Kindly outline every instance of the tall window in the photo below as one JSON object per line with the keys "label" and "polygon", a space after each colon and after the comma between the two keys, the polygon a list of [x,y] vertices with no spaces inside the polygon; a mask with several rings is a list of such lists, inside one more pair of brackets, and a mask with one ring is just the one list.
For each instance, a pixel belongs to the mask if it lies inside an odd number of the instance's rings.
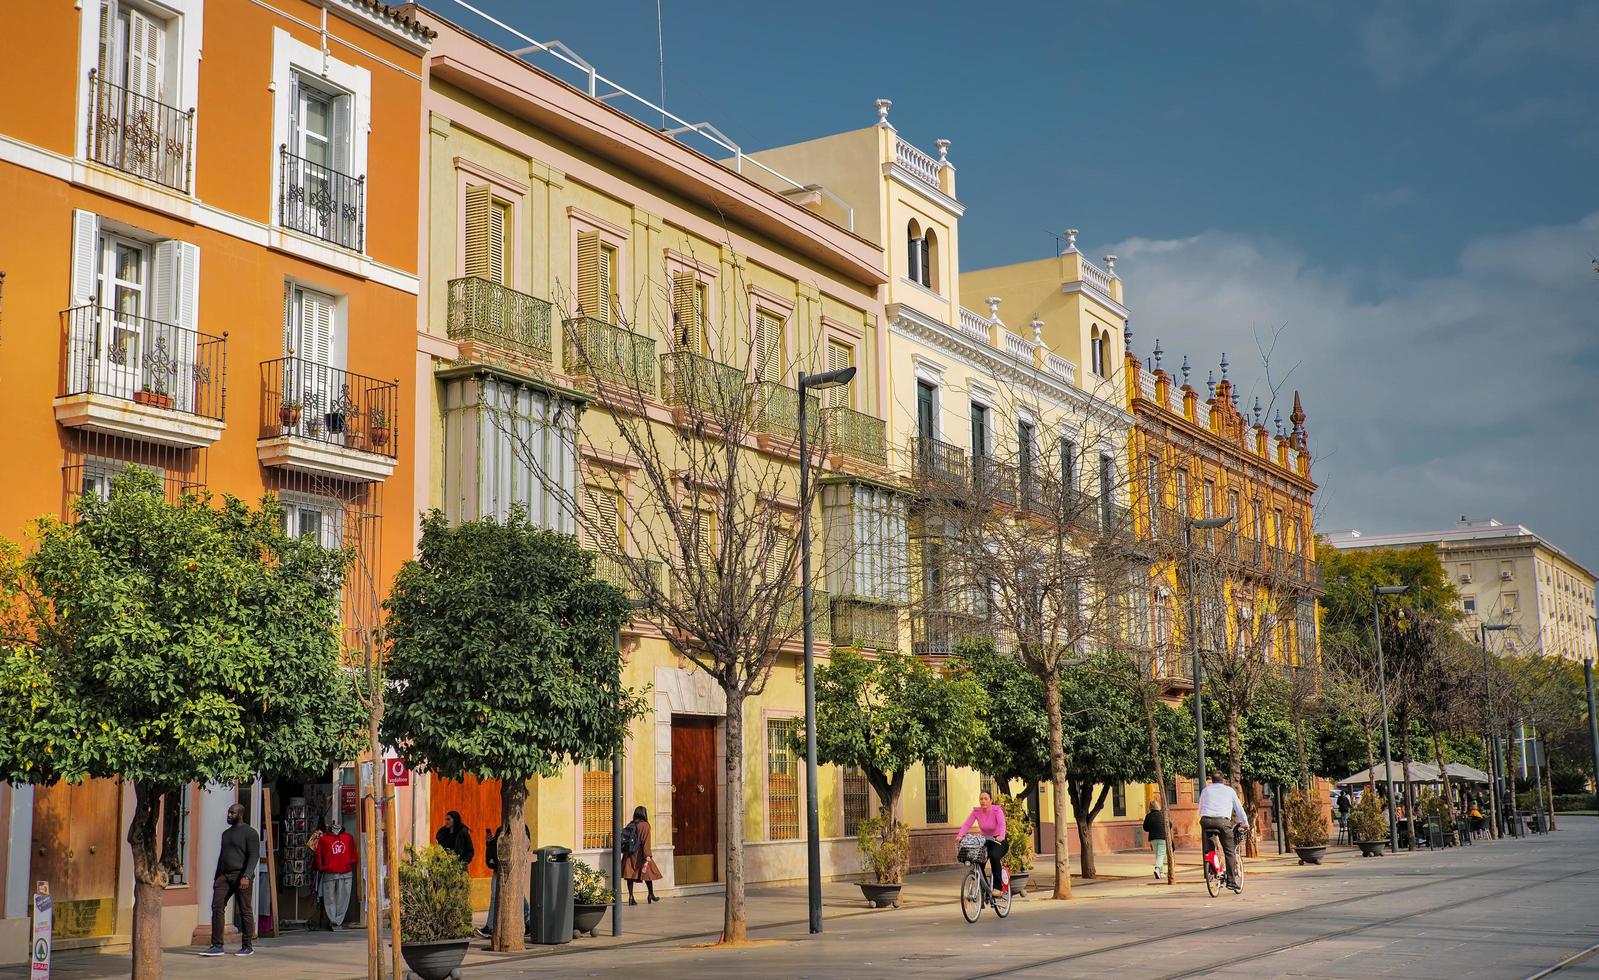
{"label": "tall window", "polygon": [[1147,462],[1145,495],[1148,502],[1148,515],[1151,532],[1156,533],[1160,532],[1161,502],[1160,464],[1158,460],[1152,459]]}
{"label": "tall window", "polygon": [[[845,370],[855,365],[855,351],[853,346],[840,340],[829,338],[826,347],[826,370],[831,371]],[[853,407],[853,394],[854,386],[852,377],[850,382],[824,390],[824,397],[828,406],[847,408]]]}
{"label": "tall window", "polygon": [[971,406],[971,450],[974,463],[988,456],[990,447],[989,438],[989,409],[985,406],[973,402]]}
{"label": "tall window", "polygon": [[1112,530],[1116,520],[1115,513],[1115,495],[1116,473],[1114,458],[1110,455],[1102,453],[1099,460],[1099,477],[1100,497],[1103,525],[1105,530]]}
{"label": "tall window", "polygon": [[924,244],[918,222],[912,220],[907,227],[907,278],[916,283],[922,283],[925,269]]}
{"label": "tall window", "polygon": [[940,763],[928,763],[925,768],[926,824],[931,825],[940,824],[948,822],[948,802],[947,767]]}
{"label": "tall window", "polygon": [[[1203,510],[1202,517],[1209,518],[1215,516],[1215,506],[1216,486],[1213,480],[1205,480],[1202,489],[1202,504]],[[1205,534],[1205,542],[1207,547],[1214,547],[1215,529],[1206,529]]]}
{"label": "tall window", "polygon": [[593,534],[587,546],[603,554],[612,555],[620,554],[625,550],[622,532],[623,526],[621,515],[621,494],[616,490],[606,487],[591,486],[585,487],[584,508],[593,525]]}
{"label": "tall window", "polygon": [[[444,511],[452,521],[463,521],[491,515],[504,520],[514,502],[524,505],[532,522],[563,533],[574,533],[572,516],[563,502],[578,498],[576,445],[572,427],[573,406],[545,390],[491,379],[459,378],[445,382],[443,394],[444,436]],[[529,465],[528,454],[538,461],[537,469]]]}
{"label": "tall window", "polygon": [[1029,499],[1034,477],[1035,427],[1032,423],[1022,421],[1017,423],[1017,438],[1020,478],[1024,499]]}
{"label": "tall window", "polygon": [[1102,353],[1103,339],[1097,325],[1091,329],[1090,350],[1090,369],[1097,376],[1103,377],[1102,360]]}
{"label": "tall window", "polygon": [[869,817],[870,799],[870,789],[864,773],[859,767],[843,767],[841,774],[841,792],[843,815],[843,835],[849,837],[857,836],[859,824]]}
{"label": "tall window", "polygon": [[1182,517],[1191,516],[1190,510],[1191,504],[1188,487],[1188,475],[1186,470],[1179,468],[1175,474],[1175,501],[1176,509]]}
{"label": "tall window", "polygon": [[189,883],[189,876],[187,872],[191,817],[190,803],[188,787],[184,787],[180,790],[167,796],[167,800],[176,802],[176,812],[164,811],[162,816],[163,821],[175,820],[177,825],[176,852],[179,864],[169,876],[169,885],[183,885]]}
{"label": "tall window", "polygon": [[[615,297],[616,246],[602,239],[598,231],[580,231],[577,236],[577,283],[576,298],[581,315],[613,324],[616,320]],[[673,313],[675,329],[681,334],[683,326],[679,321],[681,299],[677,280],[674,276],[673,285]],[[698,316],[693,320],[697,332]]]}
{"label": "tall window", "polygon": [[938,291],[938,275],[939,251],[936,234],[932,229],[928,229],[923,236],[922,253],[921,285],[935,291]]}
{"label": "tall window", "polygon": [[1112,815],[1116,817],[1123,817],[1127,815],[1127,802],[1125,785],[1118,783],[1112,786]]}
{"label": "tall window", "polygon": [[582,772],[582,845],[584,849],[610,848],[612,844],[613,814],[614,801],[611,760],[601,759],[591,759],[584,764]]}
{"label": "tall window", "polygon": [[1078,446],[1072,439],[1066,439],[1062,442],[1060,463],[1062,486],[1067,489],[1077,489]]}
{"label": "tall window", "polygon": [[484,278],[501,285],[510,285],[509,235],[511,228],[511,203],[494,195],[490,185],[468,185],[465,192],[464,215],[463,271],[466,276]]}
{"label": "tall window", "polygon": [[797,718],[768,719],[767,726],[767,803],[769,840],[790,840],[799,838],[800,821],[798,764],[792,742],[799,725]]}
{"label": "tall window", "polygon": [[286,288],[285,315],[285,354],[318,365],[331,368],[342,368],[345,363],[345,346],[343,334],[338,330],[337,305],[333,296],[290,282]]}
{"label": "tall window", "polygon": [[928,382],[917,380],[917,410],[918,438],[924,441],[936,438],[936,386]]}
{"label": "tall window", "polygon": [[[783,318],[777,314],[758,306],[755,313],[754,332],[755,367],[757,380],[765,382],[782,382],[785,370],[783,347]],[[695,304],[703,314],[705,298],[703,283],[695,283]]]}

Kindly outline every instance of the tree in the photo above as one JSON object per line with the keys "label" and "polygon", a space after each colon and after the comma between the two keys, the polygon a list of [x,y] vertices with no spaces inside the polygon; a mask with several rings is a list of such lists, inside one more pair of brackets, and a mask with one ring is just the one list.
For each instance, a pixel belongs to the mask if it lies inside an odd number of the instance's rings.
{"label": "tree", "polygon": [[8,609],[0,681],[0,776],[9,781],[42,784],[120,777],[133,785],[134,803],[128,833],[134,872],[133,976],[159,977],[163,891],[180,862],[177,821],[161,817],[177,811],[178,796],[190,782],[240,784],[260,774],[319,770],[352,756],[360,743],[361,717],[349,675],[341,669],[337,629],[345,555],[283,533],[281,508],[269,497],[257,510],[230,496],[188,495],[175,505],[164,500],[159,476],[132,465],[113,480],[108,500],[87,494],[75,500],[76,523],[46,517],[35,523],[36,548],[25,556],[9,545],[0,564],[0,606]]}
{"label": "tree", "polygon": [[980,715],[982,737],[974,753],[972,765],[1004,787],[1015,781],[1024,781],[1035,794],[1039,785],[1050,778],[1049,725],[1042,682],[1014,655],[998,651],[990,638],[972,638],[959,643],[952,666],[970,678],[988,695]]}
{"label": "tree", "polygon": [[[486,518],[452,527],[438,510],[424,516],[417,557],[401,567],[387,601],[390,656],[383,734],[420,768],[451,778],[500,779],[503,833],[498,837],[502,867],[526,868],[525,807],[529,778],[557,775],[564,764],[611,757],[625,737],[629,722],[643,713],[642,699],[623,685],[615,637],[626,619],[627,599],[618,589],[593,577],[593,558],[570,537],[532,525],[521,508],[513,508],[505,523]],[[523,948],[521,910],[527,878],[519,874],[501,874],[494,937],[496,951]]]}
{"label": "tree", "polygon": [[[960,673],[941,673],[914,656],[888,651],[871,658],[852,650],[838,650],[816,673],[817,727],[817,758],[824,763],[861,768],[877,796],[890,833],[897,822],[896,807],[908,770],[915,764],[971,765],[985,736],[982,717],[989,704],[989,696],[974,678]],[[901,880],[903,868],[887,880]]]}

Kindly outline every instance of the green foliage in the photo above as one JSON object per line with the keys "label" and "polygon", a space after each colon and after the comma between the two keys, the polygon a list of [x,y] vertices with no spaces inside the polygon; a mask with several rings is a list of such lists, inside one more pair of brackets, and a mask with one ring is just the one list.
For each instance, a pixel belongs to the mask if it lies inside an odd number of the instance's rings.
{"label": "green foliage", "polygon": [[1318,801],[1308,792],[1302,789],[1296,789],[1290,795],[1288,803],[1288,832],[1293,847],[1315,847],[1326,846],[1328,839],[1328,828]]}
{"label": "green foliage", "polygon": [[270,499],[256,510],[234,498],[186,497],[176,505],[166,502],[159,476],[133,466],[115,478],[107,501],[88,494],[77,500],[78,522],[44,518],[36,523],[37,548],[24,558],[13,546],[0,557],[0,595],[7,635],[0,673],[0,779],[33,784],[119,776],[155,792],[196,782],[237,783],[264,771],[282,773],[321,770],[358,750],[363,717],[351,678],[341,669],[337,628],[345,555],[283,533],[280,507]]}
{"label": "green foliage", "polygon": [[1368,789],[1351,812],[1348,821],[1351,839],[1358,841],[1372,841],[1387,840],[1389,836],[1389,825],[1379,802],[1377,793]]}
{"label": "green foliage", "polygon": [[1068,781],[1089,786],[1151,781],[1154,777],[1153,761],[1142,701],[1136,692],[1118,680],[1121,666],[1116,654],[1098,654],[1083,664],[1066,669],[1061,677],[1062,731]]}
{"label": "green foliage", "polygon": [[862,857],[863,869],[872,873],[877,884],[901,884],[910,862],[910,836],[908,827],[893,819],[891,812],[885,807],[877,815],[861,822],[858,827],[857,844]]}
{"label": "green foliage", "polygon": [[982,714],[988,705],[988,694],[970,676],[940,673],[915,657],[888,650],[871,659],[855,651],[835,650],[829,663],[816,668],[817,754],[819,762],[861,768],[890,811],[903,785],[905,772],[918,763],[941,763],[966,767],[973,763],[975,750],[985,738]]}
{"label": "green foliage", "polygon": [[614,899],[614,894],[605,875],[584,861],[575,859],[572,861],[574,878],[573,889],[574,903],[580,905],[609,905]]}
{"label": "green foliage", "polygon": [[627,601],[620,591],[593,576],[592,555],[581,550],[573,537],[533,526],[521,509],[515,509],[504,523],[488,518],[451,527],[437,510],[424,516],[418,556],[401,568],[386,605],[392,646],[384,732],[418,766],[457,780],[467,775],[512,781],[557,774],[565,764],[612,755],[630,721],[644,711],[641,696],[623,685],[614,636],[626,617]]}
{"label": "green foliage", "polygon": [[1050,780],[1049,727],[1043,682],[1018,657],[997,650],[992,639],[967,639],[958,646],[953,663],[956,671],[974,680],[989,696],[980,714],[982,735],[972,757],[973,767],[1002,781],[1019,780],[1037,784]]}
{"label": "green foliage", "polygon": [[1561,793],[1555,795],[1552,799],[1553,808],[1555,812],[1579,811],[1584,810],[1592,811],[1596,805],[1596,798],[1594,793]]}
{"label": "green foliage", "polygon": [[1013,874],[1028,872],[1033,862],[1034,854],[1032,835],[1034,828],[1024,800],[1004,794],[995,802],[1002,807],[1006,818],[1006,840],[1009,848],[1001,863]]}
{"label": "green foliage", "polygon": [[1423,789],[1418,800],[1417,809],[1420,817],[1425,818],[1435,817],[1443,821],[1446,827],[1453,823],[1454,817],[1449,802],[1439,794],[1429,789]]}
{"label": "green foliage", "polygon": [[473,926],[468,869],[455,853],[437,845],[432,845],[419,853],[410,845],[399,869],[401,935],[404,942],[420,943],[466,938],[473,934]]}
{"label": "green foliage", "polygon": [[[1285,704],[1274,698],[1264,697],[1257,700],[1239,719],[1239,732],[1242,745],[1241,776],[1245,781],[1273,784],[1294,784],[1299,779],[1293,729]],[[1207,691],[1205,705],[1207,740],[1207,762],[1213,769],[1226,767],[1226,731],[1221,706]],[[1192,694],[1183,700],[1186,711],[1192,715]]]}

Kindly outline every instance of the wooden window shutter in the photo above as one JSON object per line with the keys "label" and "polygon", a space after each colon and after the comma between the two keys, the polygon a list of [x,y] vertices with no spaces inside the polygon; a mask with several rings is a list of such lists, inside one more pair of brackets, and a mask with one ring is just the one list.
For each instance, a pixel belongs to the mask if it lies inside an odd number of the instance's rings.
{"label": "wooden window shutter", "polygon": [[698,279],[693,273],[678,272],[672,274],[672,309],[675,338],[679,350],[683,350],[698,354],[703,352],[704,346],[701,297]]}
{"label": "wooden window shutter", "polygon": [[577,248],[577,298],[580,314],[596,319],[608,320],[609,268],[605,269],[602,277],[602,250],[598,232],[584,231],[578,233]]}
{"label": "wooden window shutter", "polygon": [[135,94],[157,101],[163,101],[165,32],[161,23],[135,10],[129,10],[129,17],[127,66],[128,70],[127,88]]}
{"label": "wooden window shutter", "polygon": [[590,486],[587,489],[587,505],[594,525],[592,546],[601,553],[615,554],[621,551],[620,495],[612,490]]}
{"label": "wooden window shutter", "polygon": [[778,315],[764,309],[756,308],[754,339],[757,379],[761,381],[781,381],[783,373],[782,335],[783,321]]}
{"label": "wooden window shutter", "polygon": [[714,541],[714,515],[707,511],[697,511],[695,517],[695,550],[703,568],[714,568],[716,556],[716,551]]}
{"label": "wooden window shutter", "polygon": [[332,167],[340,172],[354,176],[355,162],[353,158],[354,137],[353,128],[353,96],[341,95],[330,100],[332,116],[330,124],[331,131]]}
{"label": "wooden window shutter", "polygon": [[[851,345],[830,338],[827,343],[826,362],[826,370],[830,371],[846,369],[854,364],[854,350]],[[849,383],[835,387],[827,391],[829,406],[852,407],[853,378]]]}
{"label": "wooden window shutter", "polygon": [[335,352],[335,332],[333,300],[329,297],[306,290],[299,290],[299,338],[302,348],[296,352],[299,357],[321,365],[337,367],[333,359]]}
{"label": "wooden window shutter", "polygon": [[[112,69],[117,62],[116,51],[116,42],[117,6],[114,0],[103,0],[100,10],[97,72],[98,80],[119,85],[122,81]],[[109,102],[102,100],[102,104],[109,106]]]}
{"label": "wooden window shutter", "polygon": [[499,280],[493,273],[494,266],[492,236],[492,222],[494,203],[490,187],[486,185],[469,185],[465,190],[464,215],[465,220],[464,271],[465,276],[474,276]]}
{"label": "wooden window shutter", "polygon": [[789,529],[780,525],[774,525],[771,531],[773,538],[765,563],[765,574],[768,581],[788,581],[789,576],[784,573],[788,570],[789,561],[793,546],[793,538]]}

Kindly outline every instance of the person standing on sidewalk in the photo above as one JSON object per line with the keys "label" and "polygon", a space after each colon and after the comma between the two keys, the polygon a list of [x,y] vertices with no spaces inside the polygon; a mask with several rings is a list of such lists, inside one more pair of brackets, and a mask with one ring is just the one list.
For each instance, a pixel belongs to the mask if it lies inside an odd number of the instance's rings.
{"label": "person standing on sidewalk", "polygon": [[475,852],[470,829],[465,826],[458,811],[447,811],[445,823],[436,833],[436,843],[457,855],[463,863],[469,866],[472,862]]}
{"label": "person standing on sidewalk", "polygon": [[1143,823],[1143,830],[1148,838],[1154,854],[1154,878],[1161,880],[1165,873],[1167,850],[1167,825],[1166,816],[1161,807],[1161,801],[1157,798],[1150,800],[1147,813]]}
{"label": "person standing on sidewalk", "polygon": [[620,842],[623,853],[622,864],[622,877],[627,882],[628,905],[637,905],[634,895],[634,884],[640,881],[645,883],[648,892],[647,903],[660,901],[654,892],[654,881],[662,879],[662,874],[653,859],[652,846],[652,830],[647,818],[647,809],[640,804],[635,810],[631,821],[623,830]]}
{"label": "person standing on sidewalk", "polygon": [[236,956],[254,955],[255,912],[252,901],[254,880],[260,855],[260,842],[258,833],[244,821],[244,806],[235,802],[227,811],[228,829],[223,832],[213,884],[211,945],[200,955],[219,956],[224,953],[223,945],[225,912],[230,899],[235,900],[241,922],[242,942]]}
{"label": "person standing on sidewalk", "polygon": [[319,892],[329,932],[343,925],[353,888],[353,873],[356,857],[356,844],[354,838],[336,821],[331,833],[323,834],[319,839],[315,862],[316,869],[320,874]]}

